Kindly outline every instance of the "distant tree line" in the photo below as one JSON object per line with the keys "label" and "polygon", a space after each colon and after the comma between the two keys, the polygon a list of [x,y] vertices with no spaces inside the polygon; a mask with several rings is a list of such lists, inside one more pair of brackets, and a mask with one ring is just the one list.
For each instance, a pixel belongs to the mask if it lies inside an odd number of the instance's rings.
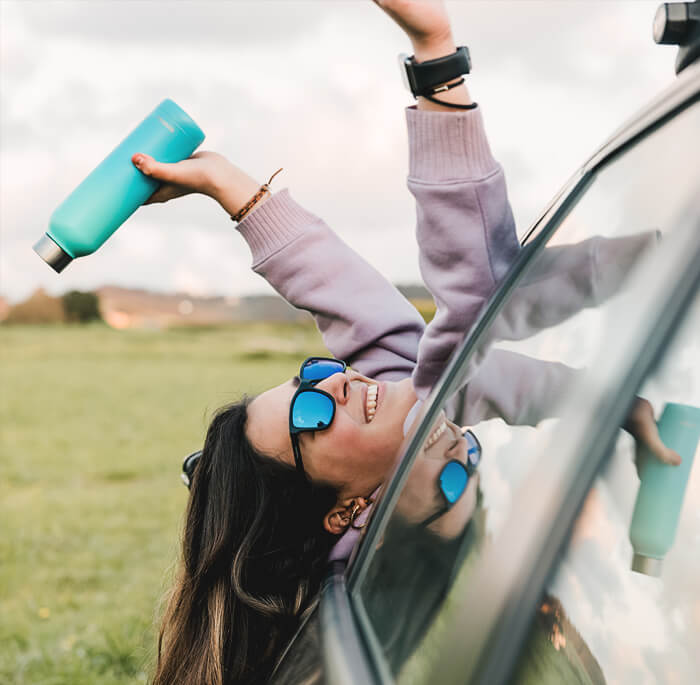
{"label": "distant tree line", "polygon": [[99,308],[99,298],[95,293],[75,290],[69,292],[60,297],[53,297],[42,289],[38,289],[26,300],[10,308],[5,323],[28,324],[53,323],[85,323],[102,320]]}

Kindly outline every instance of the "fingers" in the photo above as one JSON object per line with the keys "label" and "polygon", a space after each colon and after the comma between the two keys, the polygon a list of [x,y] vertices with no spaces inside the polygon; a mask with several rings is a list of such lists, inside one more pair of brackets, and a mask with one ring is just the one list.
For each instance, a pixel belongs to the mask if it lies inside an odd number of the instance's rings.
{"label": "fingers", "polygon": [[157,190],[143,203],[144,205],[156,203],[161,203],[166,201],[171,198],[166,197],[163,186],[162,186]]}
{"label": "fingers", "polygon": [[647,444],[652,453],[657,459],[663,463],[675,466],[679,466],[682,460],[678,453],[664,445],[657,434],[656,440],[650,441]]}
{"label": "fingers", "polygon": [[132,163],[145,175],[167,182],[177,183],[179,174],[175,164],[164,163],[158,162],[150,156],[142,153],[137,153],[132,158]]}
{"label": "fingers", "polygon": [[[647,428],[638,433],[635,437],[640,446],[646,447],[651,456],[663,463],[668,465],[677,466],[681,464],[682,460],[681,456],[674,450],[666,446],[661,439],[657,431],[651,428]],[[640,452],[637,450],[635,461],[638,471],[640,466]]]}
{"label": "fingers", "polygon": [[640,444],[646,446],[653,456],[663,463],[676,466],[682,462],[680,455],[675,451],[667,447],[663,442],[659,434],[658,427],[655,420],[652,406],[646,398],[637,397],[624,426]]}

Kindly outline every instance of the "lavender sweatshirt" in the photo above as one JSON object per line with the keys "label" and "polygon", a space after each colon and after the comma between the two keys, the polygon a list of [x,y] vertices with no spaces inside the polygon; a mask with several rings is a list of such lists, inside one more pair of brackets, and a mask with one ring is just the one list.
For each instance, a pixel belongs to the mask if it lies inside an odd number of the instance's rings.
{"label": "lavender sweatshirt", "polygon": [[[508,200],[503,171],[491,154],[479,109],[456,113],[420,111],[412,107],[406,110],[409,147],[409,189],[416,199],[420,273],[437,304],[436,315],[427,327],[415,309],[389,282],[343,242],[323,221],[297,204],[285,188],[244,219],[237,227],[252,250],[254,268],[291,304],[311,312],[330,352],[364,374],[379,380],[400,380],[411,375],[419,402],[426,397],[474,319],[520,249]],[[331,558],[348,558],[359,537],[358,530],[348,529],[334,549]],[[499,403],[487,403],[491,410]]]}
{"label": "lavender sweatshirt", "polygon": [[243,220],[238,227],[253,253],[253,269],[267,280],[292,305],[312,312],[328,349],[362,373],[379,380],[400,380],[411,375],[418,398],[425,399],[452,353],[520,248],[507,198],[503,171],[491,154],[479,109],[454,114],[406,109],[409,147],[409,189],[416,199],[419,260],[422,276],[437,305],[437,313],[427,328],[417,311],[389,282],[343,242],[323,221],[298,205],[284,189]]}
{"label": "lavender sweatshirt", "polygon": [[[409,149],[408,188],[416,199],[417,221],[416,229],[421,274],[437,305],[436,315],[427,327],[413,306],[379,273],[344,243],[322,220],[297,204],[286,189],[278,192],[237,226],[252,250],[253,268],[292,304],[311,312],[329,350],[361,373],[379,380],[397,381],[411,375],[419,402],[425,399],[484,304],[520,250],[502,169],[491,154],[479,109],[447,113],[418,110],[412,107],[406,109]],[[595,286],[605,280],[595,265],[638,253],[650,241],[650,233],[636,238],[613,241],[598,237],[567,249],[566,255],[550,255],[557,269],[547,270],[548,259],[513,298],[510,313],[507,307],[493,331],[498,338],[520,339],[608,296],[616,287],[616,283]],[[486,354],[466,389],[463,415],[453,419],[470,424],[498,415],[511,424],[535,424],[549,414],[552,389],[565,386],[574,370],[561,364],[546,362],[496,348]],[[348,558],[360,534],[352,528],[342,536],[331,558]],[[563,297],[561,287],[573,287],[576,292]]]}

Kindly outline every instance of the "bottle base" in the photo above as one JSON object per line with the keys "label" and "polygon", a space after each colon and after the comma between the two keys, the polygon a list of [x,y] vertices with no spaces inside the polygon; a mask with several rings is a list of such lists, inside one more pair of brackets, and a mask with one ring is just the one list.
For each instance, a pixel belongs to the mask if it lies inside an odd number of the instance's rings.
{"label": "bottle base", "polygon": [[50,266],[59,274],[73,259],[70,255],[61,248],[48,234],[44,234],[40,240],[33,246],[34,251]]}
{"label": "bottle base", "polygon": [[663,559],[651,557],[640,554],[634,554],[632,562],[631,569],[636,572],[655,577],[659,577],[661,574],[663,563]]}

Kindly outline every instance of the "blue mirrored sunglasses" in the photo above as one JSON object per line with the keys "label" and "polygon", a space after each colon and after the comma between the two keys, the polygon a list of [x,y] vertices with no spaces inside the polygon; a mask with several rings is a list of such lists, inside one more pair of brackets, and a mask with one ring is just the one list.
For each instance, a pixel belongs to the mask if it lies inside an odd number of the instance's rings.
{"label": "blue mirrored sunglasses", "polygon": [[[343,373],[347,367],[345,362],[333,358],[309,357],[302,363],[299,374],[300,384],[291,402],[289,424],[296,465],[301,474],[305,476],[298,440],[298,434],[307,431],[322,430],[330,426],[335,415],[335,399],[323,390],[313,388],[314,384],[337,373]],[[182,468],[181,478],[185,485],[190,489],[197,464],[202,454],[201,449],[185,457]]]}
{"label": "blue mirrored sunglasses", "polygon": [[299,434],[305,432],[329,429],[335,415],[336,407],[335,399],[328,393],[315,387],[315,384],[337,373],[344,373],[347,367],[345,362],[334,358],[310,357],[301,364],[299,375],[300,383],[290,403],[289,422],[289,430],[297,471],[306,477],[299,445]]}
{"label": "blue mirrored sunglasses", "polygon": [[467,461],[466,465],[456,460],[451,460],[442,468],[438,477],[438,488],[445,501],[445,505],[422,522],[421,526],[427,526],[445,514],[460,498],[466,490],[470,477],[476,470],[481,459],[482,450],[479,441],[471,430],[466,430],[463,435],[467,442]]}

